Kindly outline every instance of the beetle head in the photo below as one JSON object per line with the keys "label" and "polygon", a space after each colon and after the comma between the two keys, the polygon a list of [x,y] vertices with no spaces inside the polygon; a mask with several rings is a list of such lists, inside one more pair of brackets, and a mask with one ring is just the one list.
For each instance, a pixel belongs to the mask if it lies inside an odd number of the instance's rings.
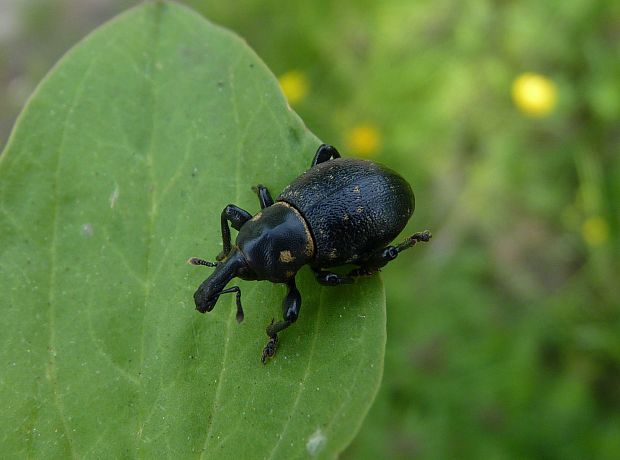
{"label": "beetle head", "polygon": [[215,270],[199,287],[194,294],[195,305],[197,310],[202,313],[209,312],[213,309],[226,285],[235,277],[239,276],[244,279],[253,279],[252,274],[249,270],[246,260],[242,253],[235,248],[231,252],[227,258],[221,262],[217,263]]}

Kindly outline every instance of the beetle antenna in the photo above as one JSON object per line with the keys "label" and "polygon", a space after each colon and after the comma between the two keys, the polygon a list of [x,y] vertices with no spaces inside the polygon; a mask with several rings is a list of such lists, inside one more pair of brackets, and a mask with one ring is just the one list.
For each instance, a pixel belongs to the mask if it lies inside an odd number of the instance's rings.
{"label": "beetle antenna", "polygon": [[203,259],[195,257],[191,257],[191,258],[187,260],[187,263],[193,265],[201,265],[211,267],[215,267],[220,263],[218,262],[213,262],[207,261]]}

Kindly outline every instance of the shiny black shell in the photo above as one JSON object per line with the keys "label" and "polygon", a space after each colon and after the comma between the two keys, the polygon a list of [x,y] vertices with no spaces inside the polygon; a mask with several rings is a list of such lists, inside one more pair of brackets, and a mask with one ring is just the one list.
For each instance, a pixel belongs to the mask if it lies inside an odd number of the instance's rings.
{"label": "shiny black shell", "polygon": [[257,279],[275,282],[284,282],[294,276],[296,271],[311,260],[313,253],[313,246],[306,222],[300,214],[288,204],[280,202],[264,209],[241,227],[236,242],[239,249],[243,254],[248,265]]}
{"label": "shiny black shell", "polygon": [[310,265],[317,268],[362,262],[373,253],[384,248],[402,231],[414,211],[415,201],[410,185],[394,171],[380,164],[365,160],[345,158],[337,158],[314,166],[296,179],[284,189],[277,199],[293,206],[306,220],[315,244],[315,256]]}

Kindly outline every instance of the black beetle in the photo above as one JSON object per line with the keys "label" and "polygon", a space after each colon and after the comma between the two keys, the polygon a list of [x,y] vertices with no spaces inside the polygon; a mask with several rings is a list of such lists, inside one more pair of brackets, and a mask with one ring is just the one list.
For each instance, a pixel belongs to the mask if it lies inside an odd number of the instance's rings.
{"label": "black beetle", "polygon": [[[301,296],[295,284],[296,273],[304,265],[309,264],[320,284],[330,286],[352,283],[355,276],[372,275],[403,251],[421,241],[429,241],[432,235],[427,231],[414,234],[397,246],[388,245],[404,228],[414,210],[415,200],[410,185],[396,172],[372,161],[356,159],[342,159],[334,147],[324,144],[318,148],[310,168],[286,187],[274,203],[269,191],[262,185],[253,188],[259,198],[261,209],[255,216],[230,203],[221,213],[221,226],[223,249],[215,263],[197,258],[188,259],[191,264],[215,267],[215,271],[200,286],[194,294],[196,309],[202,313],[213,309],[221,294],[236,292],[237,322],[243,321],[240,288],[236,286],[225,289],[226,284],[235,277],[247,280],[267,280],[288,285],[288,292],[283,303],[283,320],[269,325],[266,330],[269,340],[262,353],[262,363],[274,355],[278,341],[277,334],[288,327],[297,320],[301,305]],[[358,266],[345,276],[322,269],[345,264],[354,264]],[[228,222],[239,232],[234,246],[232,246]]]}

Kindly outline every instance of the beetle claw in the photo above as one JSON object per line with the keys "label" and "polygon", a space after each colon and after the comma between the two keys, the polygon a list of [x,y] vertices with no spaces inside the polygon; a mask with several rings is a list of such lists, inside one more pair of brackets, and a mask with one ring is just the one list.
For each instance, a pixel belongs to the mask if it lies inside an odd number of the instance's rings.
{"label": "beetle claw", "polygon": [[278,341],[278,337],[274,333],[274,336],[270,338],[270,339],[267,344],[264,348],[262,352],[261,361],[264,364],[266,364],[267,359],[273,357],[275,354],[277,347]]}
{"label": "beetle claw", "polygon": [[424,231],[420,233],[418,237],[420,241],[427,242],[432,238],[432,235],[430,231],[428,230],[424,230]]}

